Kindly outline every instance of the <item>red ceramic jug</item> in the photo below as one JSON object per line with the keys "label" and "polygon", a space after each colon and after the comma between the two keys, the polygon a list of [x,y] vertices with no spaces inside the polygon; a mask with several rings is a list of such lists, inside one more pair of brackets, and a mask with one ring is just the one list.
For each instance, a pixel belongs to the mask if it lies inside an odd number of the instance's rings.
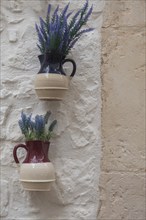
{"label": "red ceramic jug", "polygon": [[55,173],[53,164],[50,161],[48,157],[49,146],[50,144],[49,142],[37,141],[26,141],[26,144],[19,144],[14,147],[13,153],[14,159],[17,164],[19,163],[19,160],[17,156],[17,150],[20,148],[24,148],[27,152],[26,157],[22,163],[20,163],[20,180],[24,188],[24,189],[34,191],[49,191],[52,184],[55,180]]}
{"label": "red ceramic jug", "polygon": [[20,163],[19,162],[17,155],[17,149],[20,148],[24,148],[27,152],[26,158],[24,159],[23,163],[37,163],[50,162],[49,157],[48,159],[48,154],[50,142],[46,142],[35,140],[37,141],[26,141],[26,144],[19,144],[14,147],[13,153],[14,159],[16,163]]}

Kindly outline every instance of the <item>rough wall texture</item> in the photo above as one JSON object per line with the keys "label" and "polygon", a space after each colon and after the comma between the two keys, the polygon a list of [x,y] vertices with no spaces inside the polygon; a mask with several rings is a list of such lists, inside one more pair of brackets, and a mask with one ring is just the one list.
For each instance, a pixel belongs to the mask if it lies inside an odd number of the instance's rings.
{"label": "rough wall texture", "polygon": [[[45,16],[48,2],[53,3],[54,9],[59,2],[62,8],[69,1],[25,0],[1,0],[1,25],[0,29],[1,35],[1,52],[2,63],[1,76],[1,125],[2,126],[1,135],[1,218],[6,220],[35,219],[44,220],[55,219],[64,219],[87,220],[96,219],[98,204],[98,187],[100,156],[100,63],[100,32],[102,20],[103,0],[90,0],[94,7],[94,12],[90,21],[89,25],[95,28],[94,32],[83,37],[73,50],[71,56],[76,60],[78,69],[75,77],[71,82],[69,91],[62,102],[51,102],[39,101],[34,92],[33,84],[35,76],[39,69],[39,63],[37,57],[39,53],[36,46],[36,35],[34,25],[40,16]],[[51,192],[28,192],[24,191],[19,181],[19,173],[12,155],[13,147],[18,143],[22,143],[23,139],[17,124],[22,108],[27,112],[40,113],[45,113],[48,109],[52,110],[54,117],[58,119],[57,137],[52,141],[50,149],[50,158],[54,165],[56,170],[56,181]],[[74,9],[80,8],[85,1],[71,0],[71,8]],[[20,157],[23,158],[25,152],[20,152]]]}
{"label": "rough wall texture", "polygon": [[103,88],[102,92],[103,102],[102,124],[103,142],[103,149],[100,184],[100,188],[101,194],[99,211],[98,216],[98,220],[142,220],[146,219],[146,211],[145,207],[146,203],[145,198],[146,194],[145,165],[145,114],[144,110],[145,96],[145,54],[146,44],[145,39],[146,4],[145,0],[141,0],[137,1],[133,0],[125,0],[117,1],[113,0],[109,1],[106,1],[102,34],[103,49],[102,50],[102,66]]}

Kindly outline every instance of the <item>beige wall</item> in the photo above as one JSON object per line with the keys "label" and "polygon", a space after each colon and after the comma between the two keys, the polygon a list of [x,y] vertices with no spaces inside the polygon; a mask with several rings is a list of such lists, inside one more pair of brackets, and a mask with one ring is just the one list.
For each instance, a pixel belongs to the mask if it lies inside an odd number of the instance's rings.
{"label": "beige wall", "polygon": [[106,5],[104,13],[104,22],[102,32],[103,45],[102,54],[102,76],[103,82],[102,97],[103,101],[102,122],[103,141],[100,186],[100,205],[98,213],[98,220],[106,219],[107,220],[143,220],[146,218],[145,207],[145,182],[145,113],[144,111],[145,93],[144,89],[145,85],[144,75],[145,75],[145,19],[146,13],[145,11],[146,5],[144,0],[134,1],[136,0],[120,0],[114,1],[106,1]]}

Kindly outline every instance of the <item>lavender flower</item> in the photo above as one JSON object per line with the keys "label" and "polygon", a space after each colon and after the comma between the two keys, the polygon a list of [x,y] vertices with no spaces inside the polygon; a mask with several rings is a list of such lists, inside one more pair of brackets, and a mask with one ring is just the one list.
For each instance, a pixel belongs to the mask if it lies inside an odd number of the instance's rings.
{"label": "lavender flower", "polygon": [[69,3],[65,6],[63,10],[59,13],[59,6],[57,6],[52,15],[51,17],[51,4],[48,5],[48,9],[47,13],[46,20],[43,20],[40,16],[40,25],[36,25],[36,29],[38,37],[39,42],[37,45],[42,54],[46,53],[59,54],[66,56],[74,46],[75,44],[80,38],[83,34],[89,32],[93,30],[93,28],[89,28],[87,29],[81,30],[83,26],[85,26],[88,20],[91,15],[93,10],[93,6],[92,5],[89,9],[89,5],[88,0],[86,0],[86,1],[82,8],[77,11],[72,17],[73,18],[69,17],[71,16],[73,12],[68,12],[69,7]]}
{"label": "lavender flower", "polygon": [[49,111],[44,115],[36,115],[34,120],[31,119],[32,115],[31,113],[28,117],[25,113],[22,112],[21,114],[21,118],[18,122],[20,128],[23,135],[25,136],[26,140],[36,140],[49,141],[53,134],[53,130],[58,121],[54,120],[50,123],[50,125],[48,124],[48,120],[51,114],[51,112]]}

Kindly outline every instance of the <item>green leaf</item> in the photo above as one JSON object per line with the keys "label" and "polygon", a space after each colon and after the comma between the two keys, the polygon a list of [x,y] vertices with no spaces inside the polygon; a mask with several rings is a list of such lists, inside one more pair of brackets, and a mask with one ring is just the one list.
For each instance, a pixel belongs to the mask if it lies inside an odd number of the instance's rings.
{"label": "green leaf", "polygon": [[57,120],[54,120],[50,125],[48,129],[51,133],[52,132],[54,128],[57,123]]}

